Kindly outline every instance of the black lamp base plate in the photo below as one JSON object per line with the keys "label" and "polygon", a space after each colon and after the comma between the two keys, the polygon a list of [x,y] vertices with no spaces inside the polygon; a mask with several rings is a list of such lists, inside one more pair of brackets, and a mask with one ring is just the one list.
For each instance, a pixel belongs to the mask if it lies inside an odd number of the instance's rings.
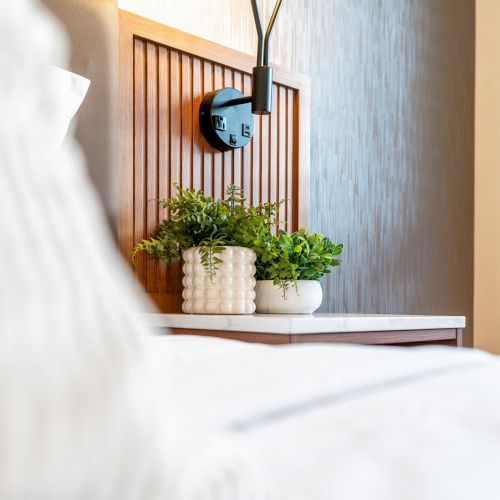
{"label": "black lamp base plate", "polygon": [[251,103],[233,104],[229,101],[245,97],[241,92],[233,88],[223,88],[205,95],[200,106],[199,115],[200,130],[211,146],[221,151],[228,151],[244,147],[249,143],[253,135],[254,123],[251,106]]}

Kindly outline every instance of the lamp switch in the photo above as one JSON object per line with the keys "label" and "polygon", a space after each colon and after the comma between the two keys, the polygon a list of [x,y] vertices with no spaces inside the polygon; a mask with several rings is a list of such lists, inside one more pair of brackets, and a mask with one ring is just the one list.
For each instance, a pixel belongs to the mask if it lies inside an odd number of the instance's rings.
{"label": "lamp switch", "polygon": [[249,124],[242,123],[242,136],[245,137],[250,138],[251,136],[251,129]]}
{"label": "lamp switch", "polygon": [[214,127],[216,130],[225,131],[227,128],[227,121],[225,116],[218,115],[214,115],[213,117],[213,121]]}

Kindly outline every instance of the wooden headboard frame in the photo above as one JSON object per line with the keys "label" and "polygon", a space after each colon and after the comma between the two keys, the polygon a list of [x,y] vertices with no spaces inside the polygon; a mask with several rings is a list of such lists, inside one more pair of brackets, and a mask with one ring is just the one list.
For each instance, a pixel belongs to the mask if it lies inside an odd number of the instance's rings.
{"label": "wooden headboard frame", "polygon": [[[256,61],[253,57],[124,11],[120,11],[119,142],[119,203],[118,236],[121,249],[127,260],[135,243],[148,235],[167,214],[148,200],[169,197],[172,192],[172,184],[177,181],[183,187],[202,188],[209,194],[222,197],[225,185],[232,183],[242,186],[250,204],[287,198],[282,215],[288,221],[285,229],[292,230],[309,225],[310,99],[310,78],[278,67],[274,67],[273,112],[270,117],[255,117],[255,133],[251,144],[240,150],[222,153],[211,148],[199,132],[198,107],[204,94],[217,88],[234,87],[248,95],[251,91],[251,73]],[[150,296],[164,312],[179,312],[181,305],[181,273],[179,265],[167,270],[163,264],[141,256],[137,262],[135,272]]]}

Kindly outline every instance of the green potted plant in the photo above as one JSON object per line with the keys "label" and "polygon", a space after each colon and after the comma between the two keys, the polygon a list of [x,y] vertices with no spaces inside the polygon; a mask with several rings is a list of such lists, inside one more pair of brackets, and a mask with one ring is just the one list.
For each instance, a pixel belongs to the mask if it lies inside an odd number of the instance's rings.
{"label": "green potted plant", "polygon": [[267,234],[254,248],[257,256],[256,265],[256,310],[260,313],[313,313],[322,303],[322,292],[319,280],[323,275],[331,272],[331,268],[340,265],[341,261],[337,257],[342,253],[343,245],[334,243],[328,238],[320,234],[310,234],[304,229],[289,234],[281,230],[277,236]]}
{"label": "green potted plant", "polygon": [[183,311],[187,313],[212,314],[250,314],[254,312],[255,256],[253,249],[268,239],[272,227],[276,222],[276,215],[279,204],[267,203],[252,207],[246,206],[240,188],[233,185],[227,187],[225,199],[215,199],[199,190],[182,189],[176,184],[176,194],[169,200],[157,200],[161,206],[169,211],[169,218],[163,221],[149,238],[138,243],[133,250],[132,259],[140,252],[144,252],[153,258],[159,259],[169,265],[175,260],[183,260]]}

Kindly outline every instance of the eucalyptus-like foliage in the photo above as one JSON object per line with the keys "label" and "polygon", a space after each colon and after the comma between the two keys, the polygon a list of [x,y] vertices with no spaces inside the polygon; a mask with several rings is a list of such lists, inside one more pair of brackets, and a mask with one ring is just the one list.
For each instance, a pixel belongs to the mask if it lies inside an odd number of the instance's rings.
{"label": "eucalyptus-like foliage", "polygon": [[257,279],[266,280],[273,280],[273,283],[281,288],[285,299],[288,289],[292,283],[297,290],[297,280],[319,280],[323,275],[331,272],[330,268],[340,265],[341,261],[337,257],[343,252],[343,245],[334,243],[328,238],[320,234],[310,234],[304,228],[290,234],[280,230],[278,236],[270,235],[259,245],[254,248],[257,254],[256,269]]}
{"label": "eucalyptus-like foliage", "polygon": [[182,189],[175,184],[176,193],[170,200],[156,200],[161,207],[168,210],[169,218],[163,221],[149,238],[138,243],[134,248],[132,254],[133,262],[139,252],[143,252],[170,265],[175,260],[182,259],[182,251],[191,247],[199,247],[201,261],[212,281],[222,260],[218,256],[223,250],[222,246],[240,246],[254,249],[259,247],[270,238],[272,229],[277,223],[277,212],[281,203],[266,203],[253,207],[246,206],[242,191],[239,187],[232,185],[227,187],[225,200],[215,200],[212,196],[207,196],[200,190]]}

